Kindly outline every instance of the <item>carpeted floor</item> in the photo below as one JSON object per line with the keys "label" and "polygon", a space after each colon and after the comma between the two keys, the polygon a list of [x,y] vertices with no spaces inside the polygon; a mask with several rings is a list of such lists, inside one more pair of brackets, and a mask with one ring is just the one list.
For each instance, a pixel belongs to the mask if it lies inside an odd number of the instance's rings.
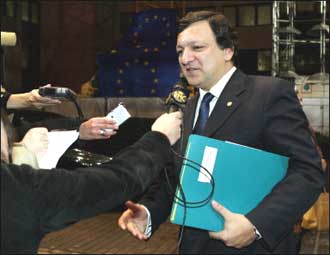
{"label": "carpeted floor", "polygon": [[122,231],[118,226],[117,223],[120,213],[107,213],[89,219],[83,220],[62,230],[48,234],[43,240],[40,246],[38,254],[124,254],[174,254],[176,251],[176,245],[178,229],[178,226],[168,223],[163,224],[160,228],[149,241],[141,241],[134,238],[127,232]]}
{"label": "carpeted floor", "polygon": [[[43,240],[40,246],[38,254],[176,254],[176,250],[178,231],[178,226],[170,223],[163,224],[157,232],[152,237],[149,241],[139,241],[126,232],[122,231],[117,224],[117,220],[120,214],[119,212],[106,213],[89,219],[83,220],[62,230],[48,234]],[[329,231],[317,232],[319,231],[308,231],[303,235],[300,254],[329,254]]]}

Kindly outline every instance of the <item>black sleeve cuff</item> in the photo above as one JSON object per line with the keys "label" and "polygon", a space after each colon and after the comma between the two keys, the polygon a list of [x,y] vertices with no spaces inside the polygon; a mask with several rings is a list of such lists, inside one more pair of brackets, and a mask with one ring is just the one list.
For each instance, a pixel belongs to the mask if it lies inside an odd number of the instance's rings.
{"label": "black sleeve cuff", "polygon": [[7,109],[7,103],[11,94],[7,92],[1,92],[1,108],[6,109]]}

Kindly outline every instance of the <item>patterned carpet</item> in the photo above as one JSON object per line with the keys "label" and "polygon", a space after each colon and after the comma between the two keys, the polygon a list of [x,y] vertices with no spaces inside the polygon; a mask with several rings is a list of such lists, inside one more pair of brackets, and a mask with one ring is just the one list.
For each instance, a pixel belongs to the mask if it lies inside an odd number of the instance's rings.
{"label": "patterned carpet", "polygon": [[[176,248],[178,232],[178,226],[168,223],[163,224],[157,232],[152,237],[149,241],[139,241],[126,232],[122,231],[117,224],[117,220],[120,215],[119,211],[106,214],[103,214],[89,219],[83,220],[62,230],[51,233],[46,236],[41,243],[38,254],[176,254]],[[303,235],[300,254],[329,254],[329,231],[308,231]]]}
{"label": "patterned carpet", "polygon": [[118,227],[117,222],[120,213],[111,213],[107,214],[103,214],[89,219],[83,220],[62,230],[48,234],[43,240],[39,249],[38,254],[123,254],[176,254],[176,246],[178,226],[168,223],[163,224],[158,231],[154,234],[150,240],[146,242],[137,240],[128,233],[123,231]]}

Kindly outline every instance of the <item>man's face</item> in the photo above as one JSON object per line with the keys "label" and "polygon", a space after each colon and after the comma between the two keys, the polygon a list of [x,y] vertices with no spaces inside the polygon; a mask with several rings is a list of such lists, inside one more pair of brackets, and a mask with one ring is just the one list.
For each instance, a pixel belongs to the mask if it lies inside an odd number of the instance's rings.
{"label": "man's face", "polygon": [[233,50],[228,48],[223,50],[218,47],[215,37],[207,21],[200,21],[192,24],[184,30],[178,35],[176,48],[181,69],[189,84],[195,87],[204,89],[205,90],[209,90],[232,66],[231,59],[233,55]]}

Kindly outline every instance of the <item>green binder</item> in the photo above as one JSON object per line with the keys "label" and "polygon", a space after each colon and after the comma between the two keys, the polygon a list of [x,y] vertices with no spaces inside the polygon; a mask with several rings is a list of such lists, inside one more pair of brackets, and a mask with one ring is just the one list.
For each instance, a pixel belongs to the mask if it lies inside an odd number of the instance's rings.
{"label": "green binder", "polygon": [[[288,157],[229,142],[222,141],[198,135],[190,135],[187,146],[185,157],[198,163],[205,167],[213,177],[214,181],[214,188],[212,194],[212,187],[209,174],[203,169],[187,160],[184,159],[180,175],[180,182],[186,202],[192,202],[205,201],[205,203],[188,203],[188,208],[184,209],[183,203],[178,200],[183,198],[182,193],[178,187],[176,191],[176,198],[174,198],[170,219],[171,223],[203,229],[210,231],[221,231],[224,227],[224,219],[211,207],[211,200],[217,201],[233,212],[242,214],[246,214],[256,207],[271,191],[275,185],[283,179],[286,174],[288,166]],[[209,202],[204,200],[211,195]]]}

